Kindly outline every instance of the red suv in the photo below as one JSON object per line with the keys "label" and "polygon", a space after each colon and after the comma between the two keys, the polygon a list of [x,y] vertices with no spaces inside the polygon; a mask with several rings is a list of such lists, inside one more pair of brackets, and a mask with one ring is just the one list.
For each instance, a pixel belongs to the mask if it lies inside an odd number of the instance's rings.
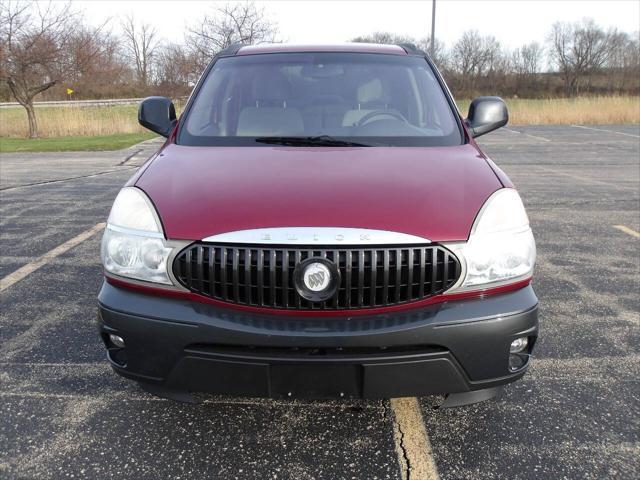
{"label": "red suv", "polygon": [[150,96],[140,104],[139,123],[168,138],[162,148],[132,177],[115,199],[101,245],[105,280],[99,296],[99,328],[113,369],[159,395],[189,402],[192,392],[279,397],[384,397],[448,394],[443,406],[463,405],[486,399],[524,374],[538,333],[537,300],[530,283],[537,252],[522,200],[505,174],[480,150],[473,138],[505,125],[509,117],[504,102],[495,96],[474,99],[467,119],[462,119],[442,78],[430,59],[412,46],[358,44],[315,46],[276,45],[232,46],[215,57],[202,76],[178,120],[170,99]]}

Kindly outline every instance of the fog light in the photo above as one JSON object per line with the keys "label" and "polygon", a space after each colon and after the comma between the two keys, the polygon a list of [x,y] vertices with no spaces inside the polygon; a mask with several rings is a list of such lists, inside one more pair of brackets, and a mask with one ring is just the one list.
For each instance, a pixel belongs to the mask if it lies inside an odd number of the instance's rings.
{"label": "fog light", "polygon": [[516,371],[524,367],[527,361],[528,357],[527,355],[522,353],[518,354],[510,354],[509,359],[509,370],[512,372]]}
{"label": "fog light", "polygon": [[123,338],[117,335],[113,334],[109,334],[109,339],[111,343],[115,346],[119,348],[124,348],[125,346],[125,342]]}
{"label": "fog light", "polygon": [[527,348],[528,344],[528,338],[526,337],[520,337],[513,341],[510,346],[510,353],[517,353],[521,352]]}

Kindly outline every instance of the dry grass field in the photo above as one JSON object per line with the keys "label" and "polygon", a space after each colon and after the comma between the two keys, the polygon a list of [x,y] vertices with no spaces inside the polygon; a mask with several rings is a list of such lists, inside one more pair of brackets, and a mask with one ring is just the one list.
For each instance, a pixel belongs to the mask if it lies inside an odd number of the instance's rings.
{"label": "dry grass field", "polygon": [[[137,105],[113,105],[92,107],[85,106],[77,107],[36,107],[36,114],[38,125],[39,135],[44,138],[78,136],[103,136],[121,134],[143,133],[148,131],[139,125],[137,119]],[[14,108],[0,109],[0,137],[26,137],[28,132],[27,118],[24,108]],[[177,112],[181,110],[182,104],[176,104]]]}
{"label": "dry grass field", "polygon": [[[506,99],[510,113],[510,123],[516,125],[557,124],[613,124],[640,123],[640,97],[613,97],[532,100],[526,99]],[[121,106],[36,108],[40,137],[96,136],[141,133],[145,130],[137,123],[137,105]],[[0,109],[0,137],[25,137],[27,133],[26,112],[21,108]],[[470,100],[462,100],[458,103],[461,113],[466,114]]]}
{"label": "dry grass field", "polygon": [[[139,133],[145,130],[137,123],[137,105],[124,105],[122,106],[75,107],[50,107],[36,108],[36,115],[40,137],[99,136],[123,133]],[[26,137],[28,130],[28,126],[25,110],[21,108],[0,109],[0,137]]]}
{"label": "dry grass field", "polygon": [[[640,97],[618,96],[608,97],[587,97],[552,99],[505,99],[509,109],[510,124],[517,125],[582,124],[635,124],[640,123]],[[458,101],[459,110],[466,116],[470,100]]]}

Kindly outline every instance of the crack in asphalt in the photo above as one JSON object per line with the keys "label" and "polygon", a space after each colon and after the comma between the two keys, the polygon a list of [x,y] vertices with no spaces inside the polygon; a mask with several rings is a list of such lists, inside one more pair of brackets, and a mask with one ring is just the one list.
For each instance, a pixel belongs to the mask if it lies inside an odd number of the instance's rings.
{"label": "crack in asphalt", "polygon": [[416,397],[405,397],[403,398],[392,398],[389,403],[393,414],[392,418],[394,429],[394,441],[396,448],[396,452],[400,467],[402,480],[438,480],[439,476],[419,402]]}
{"label": "crack in asphalt", "polygon": [[0,188],[0,191],[8,191],[28,187],[42,185],[59,183],[67,181],[79,179],[88,178],[114,173],[136,169],[139,167],[137,166],[122,166],[124,167],[115,170],[111,170],[78,176],[65,178],[63,179],[50,180],[28,184],[20,185],[9,187]]}
{"label": "crack in asphalt", "polygon": [[404,444],[404,434],[401,430],[393,412],[391,405],[391,400],[383,401],[382,408],[382,418],[384,423],[388,422],[392,425],[394,445],[395,445],[396,458],[397,458],[400,476],[401,480],[407,480],[409,473],[409,462]]}
{"label": "crack in asphalt", "polygon": [[395,414],[388,415],[390,408],[390,404],[385,406],[385,417],[390,418],[393,426],[394,437],[396,445],[396,451],[398,454],[398,460],[401,471],[401,478],[404,480],[411,480],[411,473],[412,467],[405,444],[405,435],[395,415]]}
{"label": "crack in asphalt", "polygon": [[138,149],[132,153],[119,163],[116,165],[120,166],[124,165],[127,162],[144,150],[145,149]]}

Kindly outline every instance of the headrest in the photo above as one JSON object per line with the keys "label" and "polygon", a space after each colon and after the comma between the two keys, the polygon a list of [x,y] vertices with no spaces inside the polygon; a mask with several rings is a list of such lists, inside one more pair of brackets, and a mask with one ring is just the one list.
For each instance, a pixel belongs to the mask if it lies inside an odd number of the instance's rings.
{"label": "headrest", "polygon": [[381,99],[383,95],[383,89],[382,82],[376,78],[362,85],[357,88],[357,95],[358,103],[364,103],[373,102]]}
{"label": "headrest", "polygon": [[291,85],[285,76],[279,72],[271,70],[266,75],[262,75],[254,79],[253,92],[256,101],[261,102],[285,102],[291,99]]}

